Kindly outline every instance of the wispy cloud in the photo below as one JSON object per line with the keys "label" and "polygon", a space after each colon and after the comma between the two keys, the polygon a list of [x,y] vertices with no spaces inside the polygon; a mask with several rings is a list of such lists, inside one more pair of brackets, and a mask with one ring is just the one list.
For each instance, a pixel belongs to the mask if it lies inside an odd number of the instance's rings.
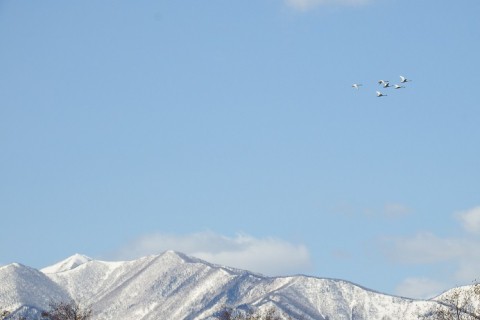
{"label": "wispy cloud", "polygon": [[460,221],[464,229],[469,232],[474,233],[480,234],[480,206],[479,206],[472,209],[465,211],[457,213],[456,216]]}
{"label": "wispy cloud", "polygon": [[449,265],[454,271],[449,277],[450,285],[466,284],[478,277],[478,270],[480,270],[480,239],[468,237],[458,237],[442,238],[430,233],[421,233],[409,238],[410,237],[397,238],[393,240],[393,244],[390,249],[391,253],[390,258],[403,264],[426,265],[430,264],[445,265]]}
{"label": "wispy cloud", "polygon": [[414,277],[406,278],[406,279],[396,287],[396,294],[406,297],[413,297],[417,298],[426,299],[432,298],[438,295],[447,286],[445,283],[431,279],[423,277],[416,278]]}
{"label": "wispy cloud", "polygon": [[391,243],[389,250],[391,258],[396,261],[405,264],[432,264],[442,262],[446,262],[459,259],[468,256],[475,248],[476,241],[469,240],[462,238],[443,238],[429,232],[423,232],[409,237],[401,237],[389,239]]}
{"label": "wispy cloud", "polygon": [[327,5],[355,6],[365,5],[371,2],[371,0],[284,0],[288,6],[300,11],[307,11],[320,6]]}
{"label": "wispy cloud", "polygon": [[454,215],[462,225],[466,232],[458,236],[439,236],[431,232],[421,232],[412,236],[383,239],[384,243],[387,243],[386,253],[392,261],[404,264],[419,265],[435,265],[444,270],[453,270],[440,281],[433,278],[418,277],[408,278],[398,286],[397,291],[398,294],[421,298],[431,294],[429,292],[441,288],[446,289],[452,286],[469,283],[479,276],[478,271],[480,268],[480,236],[480,206]]}
{"label": "wispy cloud", "polygon": [[229,237],[210,232],[203,232],[185,235],[177,235],[157,233],[143,236],[126,245],[114,255],[116,259],[132,259],[147,255],[160,253],[167,250],[175,250],[214,263],[248,270],[269,275],[282,275],[308,272],[312,265],[308,249],[304,245],[295,244],[279,239],[270,237],[264,238],[257,238],[244,234],[239,234],[233,237]]}

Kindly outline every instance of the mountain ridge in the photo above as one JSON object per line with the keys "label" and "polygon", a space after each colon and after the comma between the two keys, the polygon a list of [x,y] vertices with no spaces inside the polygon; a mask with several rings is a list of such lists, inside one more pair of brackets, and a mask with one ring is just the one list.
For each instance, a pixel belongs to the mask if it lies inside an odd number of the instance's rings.
{"label": "mountain ridge", "polygon": [[322,278],[305,275],[270,277],[244,270],[218,265],[174,251],[167,251],[160,254],[127,261],[107,261],[95,260],[82,255],[74,255],[51,266],[38,270],[19,264],[0,267],[0,308],[11,310],[28,309],[45,310],[51,301],[76,300],[80,305],[92,307],[95,320],[124,320],[136,318],[146,320],[162,318],[177,320],[184,319],[199,320],[210,319],[224,307],[250,307],[262,310],[274,307],[295,319],[317,320],[328,319],[397,319],[414,320],[420,312],[425,312],[437,302],[430,300],[421,300],[390,295],[366,288],[347,280]]}

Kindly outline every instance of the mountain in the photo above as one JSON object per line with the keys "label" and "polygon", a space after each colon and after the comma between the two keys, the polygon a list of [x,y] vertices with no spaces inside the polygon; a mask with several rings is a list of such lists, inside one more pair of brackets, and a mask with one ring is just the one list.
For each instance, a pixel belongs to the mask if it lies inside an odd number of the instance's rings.
{"label": "mountain", "polygon": [[92,259],[86,256],[79,254],[75,254],[70,257],[58,263],[48,267],[41,269],[42,272],[47,274],[52,273],[57,273],[70,270],[75,268],[87,262],[92,260]]}
{"label": "mountain", "polygon": [[212,264],[177,252],[167,251],[160,255],[144,257],[134,261],[110,262],[94,260],[81,255],[75,255],[50,267],[39,270],[18,264],[12,264],[0,268],[0,309],[15,310],[33,316],[41,310],[47,309],[52,301],[69,301],[73,299],[81,305],[91,307],[94,313],[94,319],[109,320],[152,319],[191,320],[210,319],[226,306],[254,307],[262,310],[274,306],[295,319],[315,320],[330,319],[360,319],[377,320],[395,319],[414,320],[421,313],[427,312],[437,302],[410,299],[392,296],[373,291],[343,280],[315,278],[306,276],[268,277],[242,270]]}
{"label": "mountain", "polygon": [[[43,273],[35,269],[16,263],[0,267],[0,309],[12,311],[19,310],[27,312],[32,311],[34,315],[38,311],[48,308],[50,301],[64,301],[70,298],[66,290],[53,281]],[[25,311],[24,309],[30,309]]]}

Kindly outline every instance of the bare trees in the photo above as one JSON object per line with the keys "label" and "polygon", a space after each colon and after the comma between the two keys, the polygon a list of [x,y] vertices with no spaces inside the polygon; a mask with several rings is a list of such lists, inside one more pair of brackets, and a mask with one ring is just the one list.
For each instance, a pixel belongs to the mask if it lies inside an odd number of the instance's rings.
{"label": "bare trees", "polygon": [[231,308],[227,307],[222,310],[216,319],[223,320],[280,320],[285,319],[292,320],[291,318],[285,315],[279,310],[275,308],[270,308],[265,312],[262,313],[258,311],[254,311],[250,309],[245,311],[245,310],[241,311]]}
{"label": "bare trees", "polygon": [[428,314],[420,316],[420,319],[431,320],[480,320],[480,283],[476,282],[473,286],[465,288],[459,288],[453,289],[443,295],[438,301],[438,305]]}
{"label": "bare trees", "polygon": [[5,310],[0,310],[0,320],[3,320],[7,318],[10,314],[10,312]]}
{"label": "bare trees", "polygon": [[0,310],[0,320],[26,320],[26,318],[24,316],[20,315],[17,314],[17,315],[12,314],[12,312],[5,310]]}
{"label": "bare trees", "polygon": [[47,320],[87,320],[91,318],[92,314],[92,310],[89,308],[83,308],[79,306],[74,300],[67,302],[54,302],[50,303],[50,309],[41,313],[42,319]]}

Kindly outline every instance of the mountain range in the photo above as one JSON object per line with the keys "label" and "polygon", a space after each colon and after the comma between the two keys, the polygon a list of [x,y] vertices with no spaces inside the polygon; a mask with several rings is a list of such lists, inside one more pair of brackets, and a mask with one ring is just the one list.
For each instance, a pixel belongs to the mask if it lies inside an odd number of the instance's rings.
{"label": "mountain range", "polygon": [[377,320],[418,319],[418,315],[426,313],[438,303],[434,300],[418,300],[388,295],[368,289],[347,281],[304,276],[269,277],[243,270],[217,265],[175,251],[167,251],[159,255],[153,255],[130,261],[112,262],[96,260],[77,254],[49,267],[39,270],[16,263],[0,267],[0,309],[34,318],[43,310],[47,310],[52,302],[75,301],[80,305],[92,309],[94,320],[168,319],[173,320],[192,320],[213,319],[224,307],[239,308],[254,308],[260,311],[274,307],[293,319],[312,320],[362,319]]}

